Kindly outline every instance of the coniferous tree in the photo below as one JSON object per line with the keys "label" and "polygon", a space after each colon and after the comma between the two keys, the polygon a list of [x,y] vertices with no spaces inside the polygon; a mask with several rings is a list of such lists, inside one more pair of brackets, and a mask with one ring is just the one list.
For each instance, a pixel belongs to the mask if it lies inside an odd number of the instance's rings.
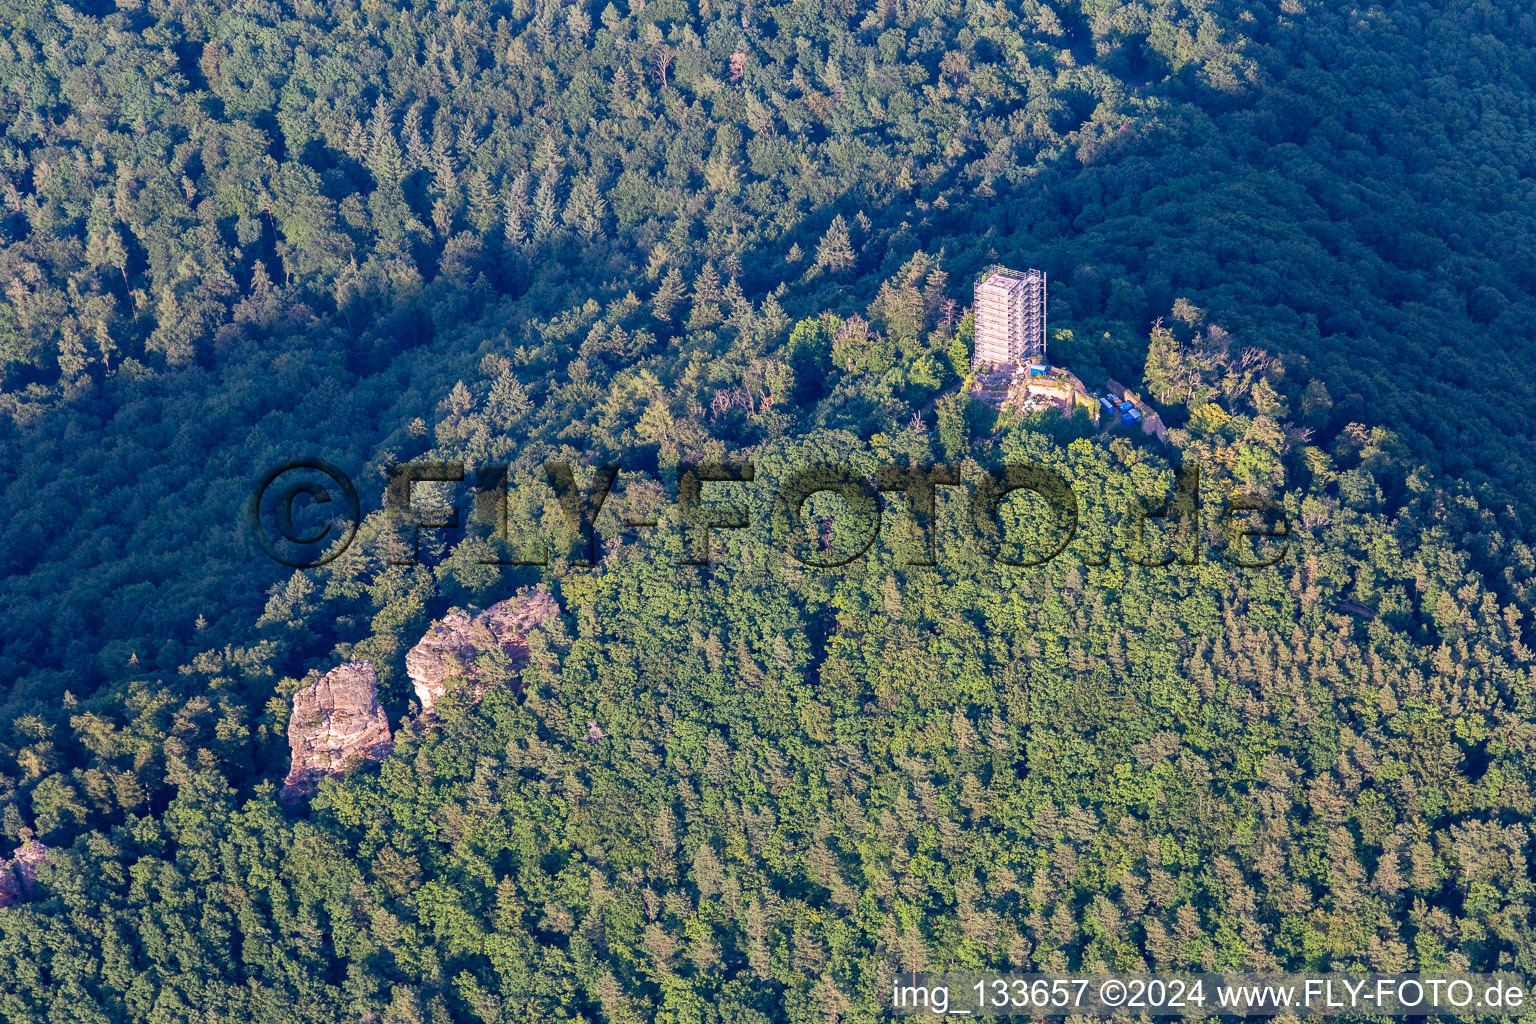
{"label": "coniferous tree", "polygon": [[670,322],[672,310],[686,297],[686,290],[681,272],[676,266],[668,268],[651,300],[652,316],[663,323]]}
{"label": "coniferous tree", "polygon": [[812,271],[825,270],[834,273],[840,273],[853,268],[855,257],[847,225],[840,213],[833,220],[818,245]]}

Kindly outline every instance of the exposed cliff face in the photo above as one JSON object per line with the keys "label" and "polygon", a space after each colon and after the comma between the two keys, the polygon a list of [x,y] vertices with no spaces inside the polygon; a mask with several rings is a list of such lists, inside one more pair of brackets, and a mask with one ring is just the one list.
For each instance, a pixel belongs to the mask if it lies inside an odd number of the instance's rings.
{"label": "exposed cliff face", "polygon": [[430,714],[452,678],[458,679],[470,686],[477,697],[481,691],[479,658],[484,652],[499,647],[515,669],[525,664],[528,656],[526,638],[528,631],[558,615],[559,605],[550,595],[542,591],[531,591],[501,602],[478,614],[455,610],[433,625],[421,641],[406,655],[406,666],[424,715]]}
{"label": "exposed cliff face", "polygon": [[12,857],[0,864],[0,907],[12,906],[30,899],[35,894],[38,868],[48,862],[48,848],[33,838],[24,830],[25,841],[14,852]]}
{"label": "exposed cliff face", "polygon": [[[371,663],[351,662],[336,667],[294,694],[288,732],[292,752],[290,770],[279,796],[289,806],[313,796],[322,777],[340,774],[356,761],[381,761],[394,749],[387,718],[378,700],[377,680]],[[528,661],[527,633],[558,614],[560,606],[544,591],[529,591],[479,612],[454,610],[430,627],[425,637],[406,656],[406,666],[425,715],[429,714],[452,680],[463,680],[478,697],[484,684],[482,662],[487,651],[499,650],[514,670]],[[7,879],[0,873],[0,905],[4,905]]]}
{"label": "exposed cliff face", "polygon": [[391,733],[385,713],[379,703],[374,668],[367,662],[346,662],[295,693],[288,731],[292,754],[290,771],[279,796],[289,805],[313,795],[322,776],[341,774],[355,760],[380,761],[392,751]]}

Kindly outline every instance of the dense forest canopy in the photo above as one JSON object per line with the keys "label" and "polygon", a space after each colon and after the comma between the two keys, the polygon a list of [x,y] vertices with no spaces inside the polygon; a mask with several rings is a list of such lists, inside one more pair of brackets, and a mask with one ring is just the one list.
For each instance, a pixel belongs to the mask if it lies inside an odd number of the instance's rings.
{"label": "dense forest canopy", "polygon": [[[0,911],[0,1016],[13,1020],[638,1021],[874,1020],[891,971],[925,969],[1533,969],[1531,901],[1533,543],[1536,20],[1517,0],[1394,3],[849,0],[445,3],[0,3],[0,448],[3,459],[0,832],[49,847],[35,899]],[[674,510],[680,462],[750,458],[759,479],[708,490],[768,523],[775,486],[800,465],[952,467],[968,481],[1011,461],[1058,471],[1083,503],[1080,532],[1060,558],[1019,569],[967,542],[967,490],[940,496],[936,566],[909,565],[911,506],[888,493],[886,535],[845,567],[816,570],[786,556],[787,542],[857,548],[845,506],[818,496],[801,538],[719,529],[710,566],[685,566]],[[564,614],[534,631],[520,685],[446,699],[432,728],[398,728],[392,757],[321,786],[307,814],[279,807],[291,697],[315,672],[366,659],[392,723],[414,713],[404,654],[449,607],[483,606],[533,583],[550,589]],[[1051,358],[1095,385],[1118,378],[1158,403],[1169,445],[1052,415],[1001,416],[969,398],[972,278],[992,262],[1048,271]],[[493,566],[473,533],[423,529],[417,565],[383,503],[388,467],[412,459],[509,466],[509,531],[552,541],[549,566]],[[278,462],[318,454],[356,480],[365,517],[355,544],[323,569],[291,572],[259,552],[240,513],[253,482]],[[620,464],[591,569],[577,564],[542,466]],[[1285,559],[1246,571],[1224,561],[1219,509],[1234,494],[1273,496],[1291,522]],[[1202,477],[1199,528],[1133,527],[1193,467]],[[1003,555],[1051,546],[1039,510],[1014,497],[1001,508]],[[418,484],[423,516],[469,491]]]}

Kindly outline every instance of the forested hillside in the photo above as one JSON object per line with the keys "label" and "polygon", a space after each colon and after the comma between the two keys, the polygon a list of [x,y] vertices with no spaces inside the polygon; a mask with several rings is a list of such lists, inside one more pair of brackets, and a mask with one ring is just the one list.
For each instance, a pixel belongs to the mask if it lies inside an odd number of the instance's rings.
{"label": "forested hillside", "polygon": [[[0,3],[0,453],[2,461],[0,832],[49,847],[32,901],[0,910],[0,1017],[8,1020],[679,1021],[874,1020],[892,971],[925,969],[1535,969],[1531,909],[1533,539],[1536,23],[1523,3],[950,2],[312,3]],[[564,610],[532,635],[521,687],[443,701],[435,728],[398,728],[393,756],[322,786],[308,811],[279,808],[291,697],[312,671],[368,660],[392,723],[413,713],[403,656],[450,606],[485,605],[539,582]],[[846,567],[811,569],[786,554],[791,542],[856,548],[847,515],[819,499],[805,538],[771,533],[774,488],[798,465],[955,465],[968,483],[1008,461],[1057,469],[1082,501],[1079,536],[1046,566],[1006,565],[1050,540],[1022,498],[1004,505],[1002,559],[977,546],[961,490],[941,499],[937,566],[910,566],[906,504],[891,495],[884,537]],[[1168,446],[1051,415],[1000,418],[967,397],[973,275],[994,261],[1050,273],[1051,358],[1094,384],[1118,377],[1154,399],[1171,429]],[[483,540],[424,529],[418,566],[382,509],[387,466],[414,458],[511,465],[510,527],[557,542],[549,566],[486,566]],[[318,454],[353,476],[367,516],[354,546],[322,570],[286,571],[250,541],[241,508],[263,470]],[[684,566],[672,508],[680,461],[752,459],[756,482],[710,485],[710,499],[749,505],[753,528],[721,531],[710,567]],[[592,568],[573,563],[542,463],[621,464]],[[1291,521],[1286,556],[1270,569],[1234,567],[1218,520],[1231,494],[1274,496]],[[1203,521],[1196,537],[1140,537],[1134,511],[1166,500],[1179,467],[1202,471]]]}

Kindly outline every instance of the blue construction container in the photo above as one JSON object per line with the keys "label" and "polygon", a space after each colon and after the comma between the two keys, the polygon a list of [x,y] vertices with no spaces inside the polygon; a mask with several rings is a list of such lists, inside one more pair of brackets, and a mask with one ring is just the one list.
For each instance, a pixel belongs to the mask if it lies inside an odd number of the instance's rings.
{"label": "blue construction container", "polygon": [[1116,411],[1116,406],[1113,400],[1107,397],[1101,395],[1096,397],[1106,413],[1112,413]]}
{"label": "blue construction container", "polygon": [[1127,400],[1120,403],[1119,408],[1121,412],[1129,412],[1134,410],[1134,404]]}
{"label": "blue construction container", "polygon": [[1028,374],[1031,376],[1040,376],[1046,374],[1048,367],[1040,364],[1033,364],[1028,366]]}
{"label": "blue construction container", "polygon": [[1121,419],[1122,425],[1129,427],[1138,425],[1143,417],[1139,411],[1133,409],[1123,413]]}

